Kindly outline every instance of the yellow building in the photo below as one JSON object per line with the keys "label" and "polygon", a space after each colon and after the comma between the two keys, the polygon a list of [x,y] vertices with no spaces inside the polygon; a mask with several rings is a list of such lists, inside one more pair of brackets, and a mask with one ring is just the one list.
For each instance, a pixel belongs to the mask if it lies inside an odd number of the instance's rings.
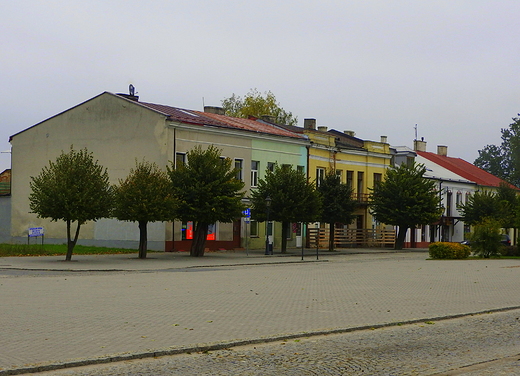
{"label": "yellow building", "polygon": [[[350,131],[341,132],[322,126],[316,127],[316,119],[304,119],[304,128],[298,129],[310,139],[308,150],[307,174],[309,179],[319,185],[320,181],[328,171],[333,170],[340,176],[341,182],[350,185],[353,189],[354,197],[359,203],[356,213],[356,220],[350,224],[343,224],[346,229],[358,230],[359,243],[366,243],[366,235],[377,229],[381,229],[385,226],[376,222],[371,215],[368,209],[368,199],[370,191],[374,184],[383,179],[386,169],[391,166],[392,155],[386,136],[382,136],[379,142],[363,140],[355,137],[354,132]],[[317,224],[321,228],[327,228],[326,224]],[[291,131],[297,131],[296,127],[291,127]],[[308,227],[312,229],[312,225]]]}

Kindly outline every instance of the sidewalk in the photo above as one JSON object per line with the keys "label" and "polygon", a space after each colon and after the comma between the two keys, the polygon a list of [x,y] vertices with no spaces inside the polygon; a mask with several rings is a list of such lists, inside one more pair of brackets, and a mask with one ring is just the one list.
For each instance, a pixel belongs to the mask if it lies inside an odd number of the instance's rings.
{"label": "sidewalk", "polygon": [[520,284],[520,260],[475,260],[435,261],[427,260],[427,252],[379,253],[367,249],[362,253],[339,252],[332,255],[320,255],[319,262],[309,253],[301,263],[301,256],[291,252],[289,256],[265,256],[259,251],[247,253],[214,252],[200,258],[192,258],[185,254],[152,253],[148,260],[139,260],[133,255],[73,256],[73,262],[63,262],[63,257],[15,258],[0,258],[0,271],[11,268],[30,270],[55,270],[51,275],[0,275],[0,292],[2,327],[0,334],[0,375],[48,369],[57,367],[206,350],[218,347],[288,338],[305,337],[313,334],[355,330],[416,321],[433,321],[446,317],[517,308],[520,304],[517,291]]}
{"label": "sidewalk", "polygon": [[301,262],[325,261],[333,257],[341,255],[366,254],[375,254],[417,252],[427,253],[427,249],[407,249],[400,251],[396,251],[390,248],[355,248],[341,249],[331,252],[321,249],[317,253],[315,249],[305,249],[303,257],[301,249],[289,248],[286,254],[282,254],[276,249],[274,255],[265,255],[263,249],[232,251],[214,251],[206,252],[204,256],[199,258],[190,257],[188,252],[149,252],[146,259],[139,260],[137,253],[133,254],[99,255],[73,255],[71,263],[64,261],[65,256],[23,257],[0,257],[0,269],[43,270],[108,271],[133,271],[158,270],[218,266],[253,264],[267,264]]}

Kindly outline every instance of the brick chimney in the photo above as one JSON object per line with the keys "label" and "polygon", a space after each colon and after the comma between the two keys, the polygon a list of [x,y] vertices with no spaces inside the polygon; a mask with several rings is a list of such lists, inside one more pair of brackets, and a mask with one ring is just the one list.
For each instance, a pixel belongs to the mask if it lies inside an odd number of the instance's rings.
{"label": "brick chimney", "polygon": [[316,119],[312,118],[307,118],[309,119],[304,119],[304,129],[307,129],[316,130]]}
{"label": "brick chimney", "polygon": [[380,141],[382,143],[387,143],[388,141],[388,140],[387,136],[381,136]]}
{"label": "brick chimney", "polygon": [[350,130],[345,130],[344,133],[345,134],[352,137],[355,137],[355,132]]}
{"label": "brick chimney", "polygon": [[414,140],[414,151],[417,151],[426,152],[426,146],[427,144],[425,140],[424,142],[424,138],[421,138],[421,140]]}
{"label": "brick chimney", "polygon": [[222,107],[212,106],[204,106],[204,112],[207,113],[211,113],[221,115],[225,115],[225,111]]}
{"label": "brick chimney", "polygon": [[438,145],[437,148],[437,154],[440,156],[447,156],[447,151],[448,147],[444,145]]}
{"label": "brick chimney", "polygon": [[328,128],[327,126],[318,126],[318,130],[323,132],[327,132]]}

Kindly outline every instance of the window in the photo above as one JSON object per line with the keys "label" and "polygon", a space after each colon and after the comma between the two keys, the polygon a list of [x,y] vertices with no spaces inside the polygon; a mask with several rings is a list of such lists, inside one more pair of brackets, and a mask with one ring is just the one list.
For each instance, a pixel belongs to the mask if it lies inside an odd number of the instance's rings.
{"label": "window", "polygon": [[267,170],[273,172],[275,167],[275,163],[273,162],[268,162],[267,165]]}
{"label": "window", "polygon": [[280,166],[284,169],[290,169],[293,167],[289,164],[283,164]]}
{"label": "window", "polygon": [[305,167],[300,165],[297,166],[297,170],[300,174],[301,173],[305,174]]}
{"label": "window", "polygon": [[358,171],[357,178],[357,187],[358,199],[361,200],[362,200],[363,196],[363,192],[364,186],[363,182],[364,178],[364,174],[362,171]]}
{"label": "window", "polygon": [[462,192],[458,191],[456,195],[456,207],[458,208],[462,203]]}
{"label": "window", "polygon": [[258,175],[259,165],[259,161],[251,161],[251,187],[257,187],[258,185]]}
{"label": "window", "polygon": [[237,169],[236,179],[239,180],[243,180],[243,160],[241,159],[235,159],[235,169]]}
{"label": "window", "polygon": [[250,237],[258,237],[258,231],[259,225],[258,227],[258,222],[254,220],[251,220],[250,223]]}
{"label": "window", "polygon": [[184,153],[176,153],[175,162],[175,167],[178,167],[185,164],[186,162],[186,154]]}
{"label": "window", "polygon": [[343,171],[341,170],[336,170],[336,175],[339,177],[340,183],[343,183]]}
{"label": "window", "polygon": [[452,212],[452,191],[448,189],[447,188],[446,201],[446,216],[450,217]]}
{"label": "window", "polygon": [[469,199],[471,195],[471,194],[470,192],[466,192],[465,197],[465,204],[467,204]]}
{"label": "window", "polygon": [[[187,222],[183,222],[182,224],[181,231],[181,239],[184,240],[193,240],[194,230],[193,224],[192,220]],[[216,240],[216,231],[217,227],[216,224],[210,224],[208,227],[208,232],[206,240]]]}
{"label": "window", "polygon": [[316,171],[316,183],[318,187],[320,186],[325,176],[325,169],[323,168],[317,168]]}
{"label": "window", "polygon": [[348,186],[352,188],[353,188],[353,179],[354,171],[347,171],[346,180]]}
{"label": "window", "polygon": [[374,188],[377,184],[381,183],[382,179],[382,174],[380,173],[374,173]]}

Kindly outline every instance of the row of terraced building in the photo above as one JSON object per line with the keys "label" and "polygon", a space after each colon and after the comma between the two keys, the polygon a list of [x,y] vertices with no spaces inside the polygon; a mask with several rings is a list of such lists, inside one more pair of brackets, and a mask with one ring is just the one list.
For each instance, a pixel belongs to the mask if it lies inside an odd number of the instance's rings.
{"label": "row of terraced building", "polygon": [[[426,153],[424,144],[417,140],[414,149],[390,146],[385,135],[378,142],[357,138],[352,130],[342,132],[318,125],[315,119],[304,119],[304,127],[299,127],[276,124],[270,117],[242,119],[226,116],[220,107],[205,107],[203,112],[144,102],[134,95],[105,92],[11,136],[10,140],[12,147],[11,186],[8,206],[3,203],[2,210],[9,215],[9,229],[0,233],[1,240],[15,242],[27,241],[28,229],[34,227],[44,227],[46,242],[64,242],[65,224],[39,218],[29,210],[30,180],[63,151],[67,151],[72,144],[75,149],[87,148],[108,171],[113,184],[125,178],[138,160],[148,160],[165,169],[168,163],[185,163],[187,152],[197,145],[206,146],[213,145],[222,150],[222,155],[231,159],[245,185],[245,202],[247,206],[249,193],[275,164],[288,165],[307,174],[308,178],[318,184],[327,171],[333,170],[339,175],[342,182],[350,185],[359,204],[356,210],[356,220],[349,224],[337,224],[338,247],[369,246],[392,246],[396,229],[378,222],[370,214],[368,203],[369,189],[384,178],[385,170],[399,163],[411,163],[416,159],[422,159],[421,163],[440,166],[436,175],[428,176],[441,182],[440,194],[445,191],[444,200],[448,200],[449,184],[457,185],[457,200],[463,189],[464,196],[484,187],[492,188],[498,186],[500,180],[480,170],[487,179],[477,183],[452,171],[432,160],[436,155],[444,161],[451,160],[445,153]],[[210,227],[207,244],[208,249],[229,249],[262,248],[265,244],[265,224],[252,221],[245,217],[230,223],[217,223]],[[136,224],[107,218],[83,225],[79,243],[103,246],[136,247],[139,235]],[[191,223],[173,222],[149,223],[149,249],[171,251],[188,250],[191,242]],[[459,214],[455,208],[448,218],[445,213],[438,223],[411,231],[408,246],[423,246],[434,240],[461,241],[468,228],[457,226]],[[316,223],[305,226],[299,223],[290,224],[288,247],[316,246],[316,241],[322,241],[325,247],[328,230],[325,224]],[[281,242],[281,224],[275,222],[273,238],[275,250]]]}

